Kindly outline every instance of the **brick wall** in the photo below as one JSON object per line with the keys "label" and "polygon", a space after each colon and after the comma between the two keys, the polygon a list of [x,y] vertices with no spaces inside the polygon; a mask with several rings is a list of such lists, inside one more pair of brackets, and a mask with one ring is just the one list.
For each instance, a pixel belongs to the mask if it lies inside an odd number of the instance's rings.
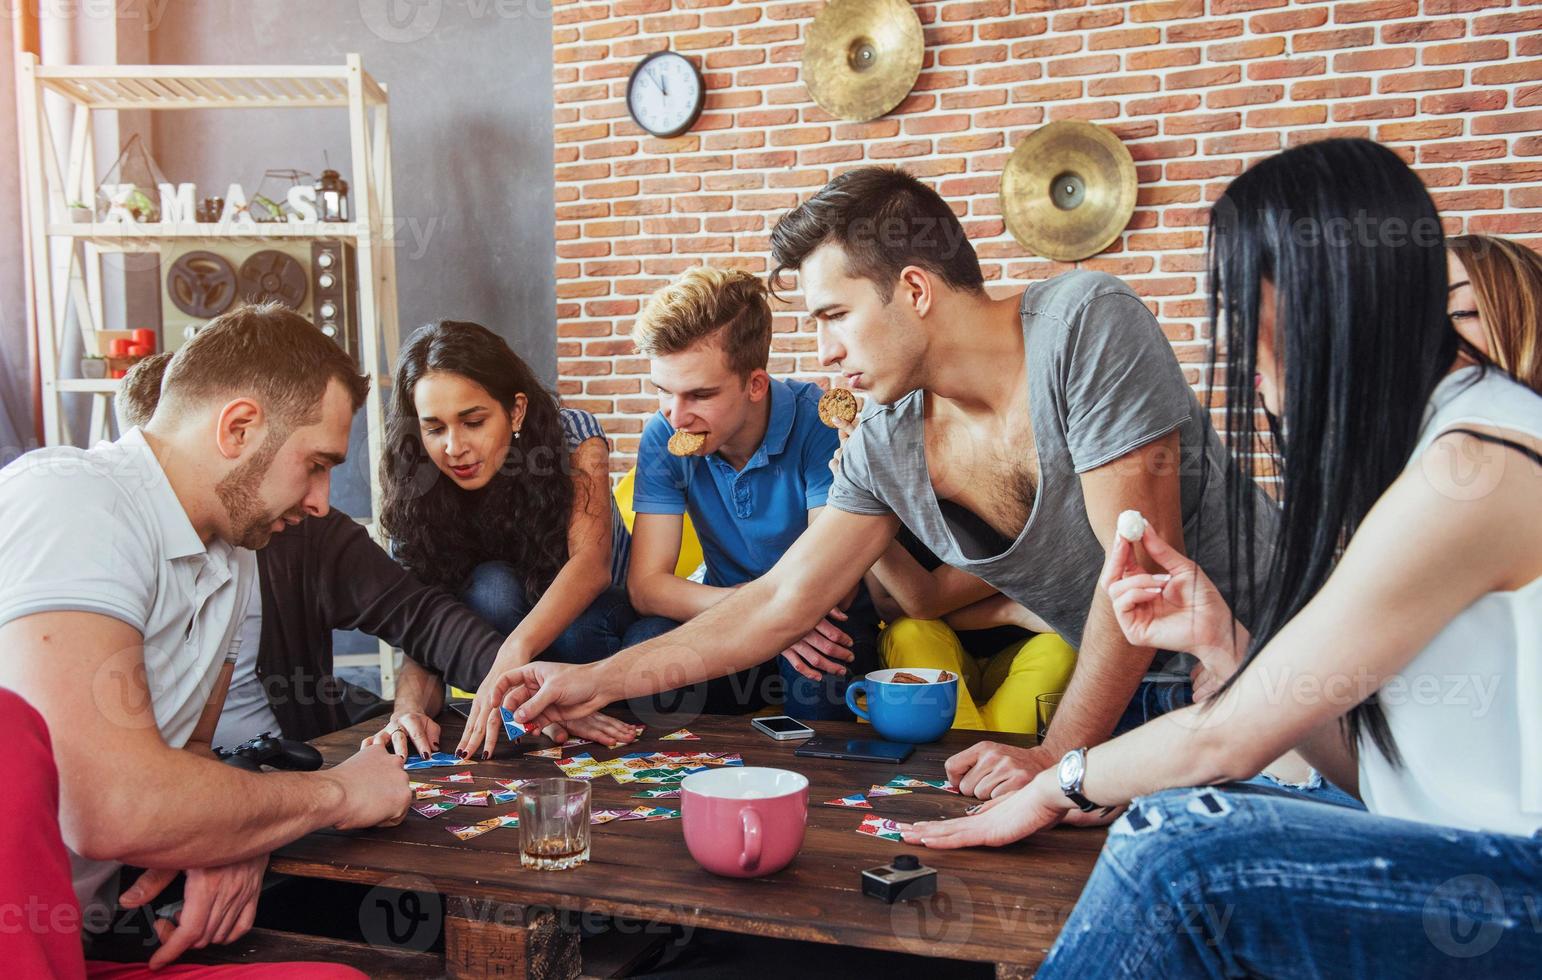
{"label": "brick wall", "polygon": [[[1205,353],[1202,251],[1206,204],[1253,160],[1298,143],[1335,135],[1371,137],[1397,149],[1421,173],[1447,218],[1448,230],[1515,235],[1542,244],[1542,0],[1374,0],[1288,3],[1284,0],[1161,0],[1152,3],[1069,0],[953,0],[914,4],[927,33],[924,69],[911,95],[886,117],[860,125],[834,120],[812,102],[798,74],[802,33],[823,2],[724,0],[559,0],[555,9],[557,320],[560,393],[566,403],[596,412],[613,438],[613,470],[631,466],[642,424],[657,405],[627,334],[642,299],[681,270],[701,262],[767,272],[767,234],[779,215],[845,168],[895,162],[928,180],[953,204],[981,258],[992,291],[1008,292],[1069,267],[1025,254],[1003,227],[998,196],[1000,171],[1015,143],[1044,122],[1070,118],[1098,121],[1122,137],[1137,162],[1140,190],[1134,219],[1108,252],[1078,264],[1120,275],[1148,300],[1195,385]],[[627,77],[638,58],[667,47],[692,57],[705,74],[706,108],[692,132],[671,140],[652,139],[630,121],[623,101]],[[813,332],[794,306],[777,315],[771,372],[819,377]]]}

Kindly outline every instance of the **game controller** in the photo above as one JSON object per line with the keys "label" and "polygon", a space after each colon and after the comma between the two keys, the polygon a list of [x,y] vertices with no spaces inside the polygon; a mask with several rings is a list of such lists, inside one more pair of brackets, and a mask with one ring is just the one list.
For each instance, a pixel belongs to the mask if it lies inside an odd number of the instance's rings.
{"label": "game controller", "polygon": [[253,772],[260,771],[263,765],[286,771],[314,771],[322,767],[323,759],[318,750],[303,742],[273,736],[268,731],[228,751],[221,746],[215,749],[216,756],[225,763]]}

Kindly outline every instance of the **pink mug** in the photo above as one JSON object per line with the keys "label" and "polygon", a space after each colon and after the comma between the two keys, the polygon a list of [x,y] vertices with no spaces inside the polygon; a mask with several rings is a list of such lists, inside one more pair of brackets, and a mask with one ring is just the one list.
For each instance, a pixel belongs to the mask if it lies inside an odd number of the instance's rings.
{"label": "pink mug", "polygon": [[775,873],[791,863],[803,844],[808,807],[808,780],[803,775],[785,770],[751,767],[722,767],[688,776],[681,783],[681,812],[685,841],[694,859],[709,872],[732,877],[753,877]]}

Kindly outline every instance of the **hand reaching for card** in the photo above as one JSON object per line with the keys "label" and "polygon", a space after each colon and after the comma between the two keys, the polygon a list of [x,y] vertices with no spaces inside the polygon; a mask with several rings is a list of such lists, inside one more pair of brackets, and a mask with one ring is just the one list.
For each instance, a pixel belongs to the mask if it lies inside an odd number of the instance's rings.
{"label": "hand reaching for card", "polygon": [[559,745],[573,738],[583,739],[613,748],[628,744],[636,740],[642,728],[622,722],[603,713],[597,712],[584,718],[573,718],[561,723],[553,723],[544,727],[544,733]]}
{"label": "hand reaching for card", "polygon": [[587,717],[594,714],[610,702],[601,692],[594,671],[600,664],[578,666],[540,661],[536,661],[504,674],[499,683],[501,705],[515,712],[518,723],[530,729]]}
{"label": "hand reaching for card", "polygon": [[1085,813],[1073,807],[1046,772],[1022,789],[998,796],[978,806],[965,817],[948,820],[899,825],[905,843],[922,845],[934,849],[953,849],[971,846],[1004,846],[1062,822],[1079,826],[1100,826],[1116,820],[1123,808]]}
{"label": "hand reaching for card", "polygon": [[[153,971],[174,961],[188,949],[232,942],[249,932],[253,924],[268,856],[263,854],[244,861],[216,867],[188,869],[183,904],[174,924],[164,919],[156,919],[154,925],[161,945],[147,963]],[[150,869],[125,892],[120,901],[124,908],[137,908],[152,900],[181,872],[176,870]]]}
{"label": "hand reaching for card", "polygon": [[426,758],[439,750],[440,726],[424,712],[406,711],[393,714],[388,723],[380,731],[361,742],[360,749],[375,745],[384,745],[404,760],[408,755],[416,754]]}
{"label": "hand reaching for card", "polygon": [[945,765],[949,783],[958,787],[961,794],[987,800],[1007,794],[1026,785],[1043,770],[1052,768],[1060,761],[1042,746],[1022,748],[991,741],[982,741],[950,757]]}

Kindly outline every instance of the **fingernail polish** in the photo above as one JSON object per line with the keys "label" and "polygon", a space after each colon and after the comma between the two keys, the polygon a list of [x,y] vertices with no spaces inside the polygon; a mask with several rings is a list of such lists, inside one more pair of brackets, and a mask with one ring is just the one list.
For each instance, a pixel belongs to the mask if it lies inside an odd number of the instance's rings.
{"label": "fingernail polish", "polygon": [[457,756],[463,759],[470,757],[466,750],[457,750]]}
{"label": "fingernail polish", "polygon": [[481,759],[485,761],[491,758],[489,751],[484,750],[481,755]]}

